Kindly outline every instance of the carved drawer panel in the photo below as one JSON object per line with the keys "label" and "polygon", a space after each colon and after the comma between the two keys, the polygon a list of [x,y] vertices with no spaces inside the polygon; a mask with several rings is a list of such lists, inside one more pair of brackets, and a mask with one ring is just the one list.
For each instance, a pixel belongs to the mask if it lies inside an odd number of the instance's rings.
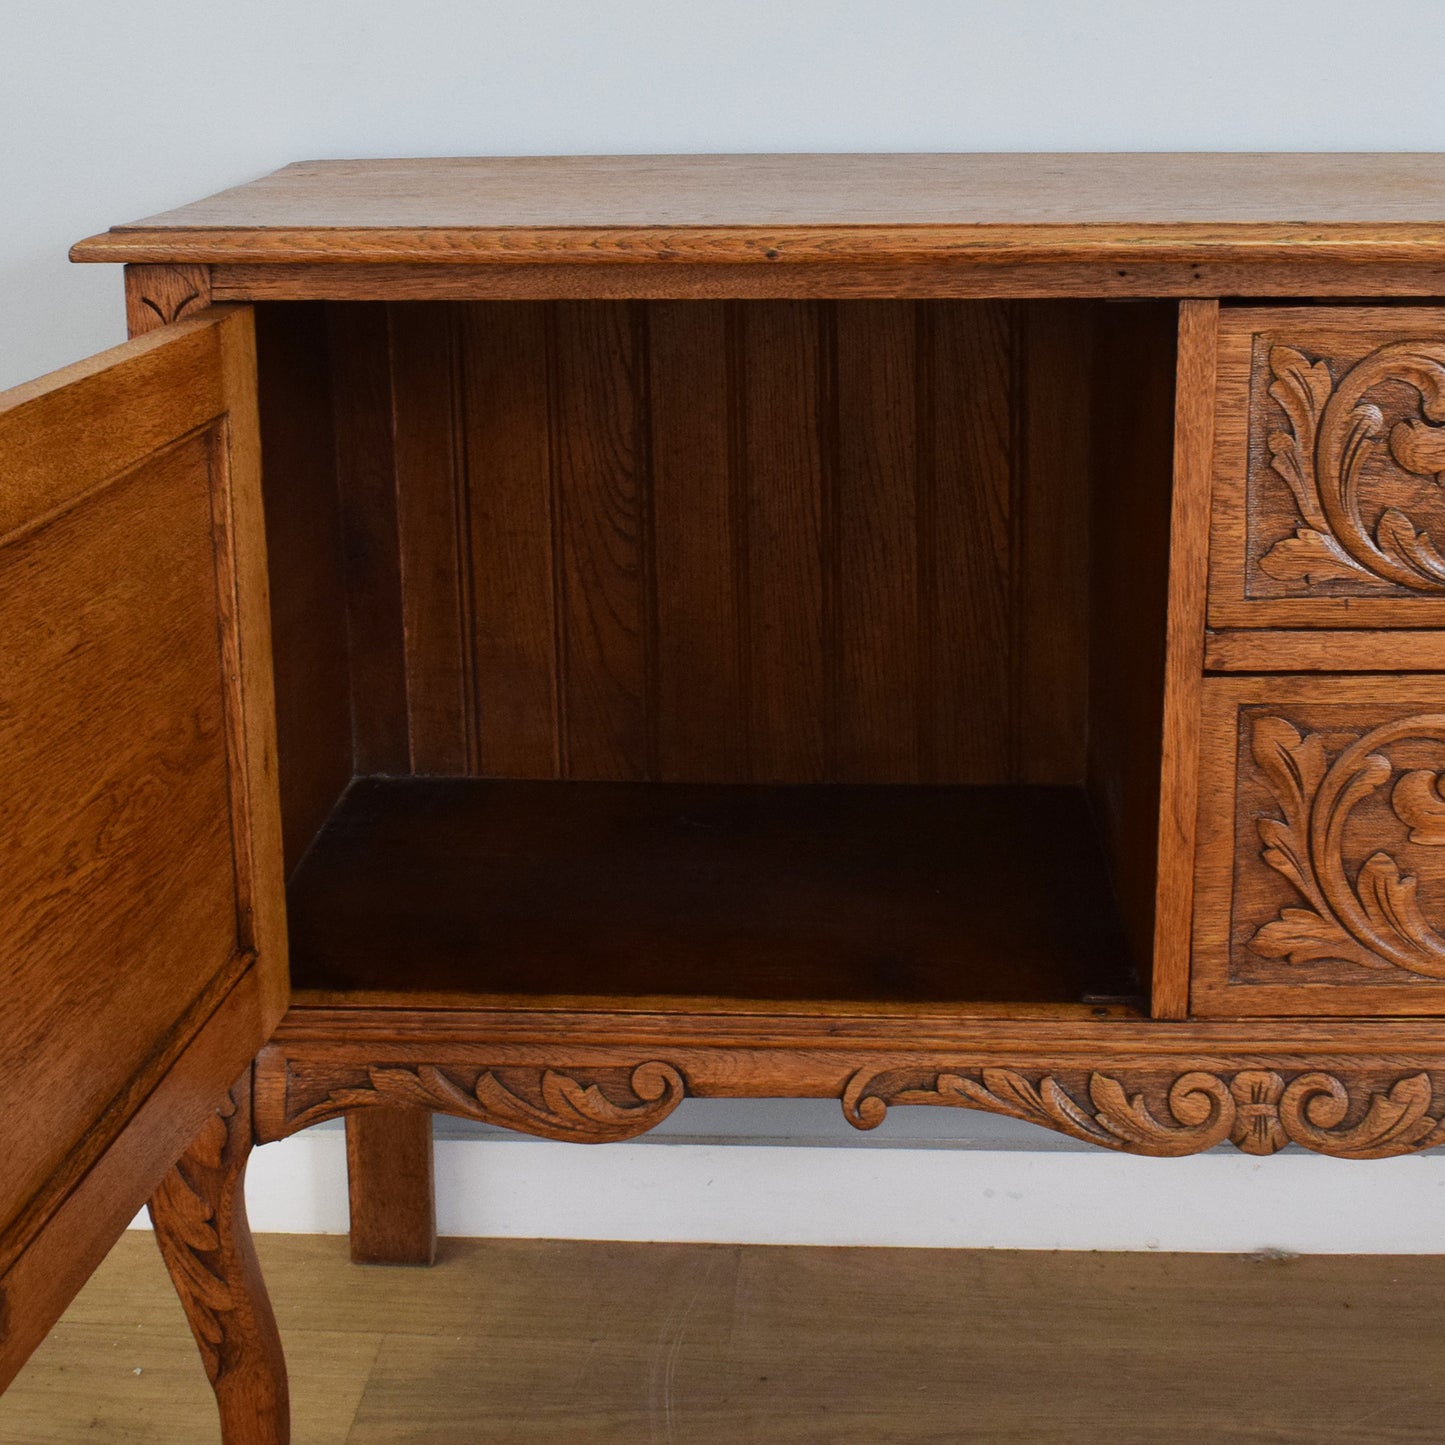
{"label": "carved drawer panel", "polygon": [[1445,309],[1402,307],[1227,309],[1221,312],[1216,399],[1209,614],[1210,627],[1445,627]]}
{"label": "carved drawer panel", "polygon": [[1197,1016],[1445,1014],[1445,678],[1438,676],[1213,677],[1205,681],[1190,1008]]}

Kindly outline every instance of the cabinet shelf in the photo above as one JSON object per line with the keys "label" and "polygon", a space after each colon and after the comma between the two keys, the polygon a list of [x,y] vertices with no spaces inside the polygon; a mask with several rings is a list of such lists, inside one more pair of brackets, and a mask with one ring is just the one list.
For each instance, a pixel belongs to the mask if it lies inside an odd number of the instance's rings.
{"label": "cabinet shelf", "polygon": [[825,1004],[857,1010],[1003,1005],[1079,1005],[1086,996],[1127,996],[1138,991],[1084,791],[1065,787],[720,786],[414,779],[361,779],[347,793],[293,879],[290,897],[293,978],[300,997],[313,1003],[430,1006],[745,1008]]}

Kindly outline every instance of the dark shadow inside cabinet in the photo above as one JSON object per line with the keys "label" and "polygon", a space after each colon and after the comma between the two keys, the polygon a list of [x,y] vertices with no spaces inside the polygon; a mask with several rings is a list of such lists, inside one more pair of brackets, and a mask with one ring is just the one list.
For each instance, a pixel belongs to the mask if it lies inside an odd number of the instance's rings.
{"label": "dark shadow inside cabinet", "polygon": [[430,1006],[981,1012],[1143,1010],[1148,990],[1155,883],[1177,308],[1172,302],[843,301],[274,303],[257,306],[267,519],[294,988],[298,1002]]}

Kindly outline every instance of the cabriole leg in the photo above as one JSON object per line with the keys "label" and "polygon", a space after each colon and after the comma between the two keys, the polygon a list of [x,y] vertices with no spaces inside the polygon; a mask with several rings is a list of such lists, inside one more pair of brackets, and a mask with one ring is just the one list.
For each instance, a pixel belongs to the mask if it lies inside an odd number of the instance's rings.
{"label": "cabriole leg", "polygon": [[245,1168],[252,1147],[251,1078],[249,1069],[162,1183],[149,1205],[158,1243],[187,1316],[217,1398],[224,1445],[290,1445],[288,1386],[283,1352],[247,1221],[243,1188]]}

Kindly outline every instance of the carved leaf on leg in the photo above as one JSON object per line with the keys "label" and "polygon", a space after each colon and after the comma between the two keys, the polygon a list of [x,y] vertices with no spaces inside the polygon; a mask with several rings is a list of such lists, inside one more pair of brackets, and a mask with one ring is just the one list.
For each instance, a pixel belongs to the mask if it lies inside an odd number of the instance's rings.
{"label": "carved leaf on leg", "polygon": [[1034,1078],[1014,1069],[984,1067],[975,1071],[940,1072],[920,1082],[903,1074],[860,1070],[847,1082],[842,1098],[844,1114],[858,1128],[876,1128],[892,1105],[938,1105],[978,1109],[1021,1119],[1106,1148],[1159,1157],[1179,1157],[1209,1149],[1228,1140],[1249,1155],[1271,1155],[1290,1142],[1337,1158],[1380,1158],[1433,1147],[1445,1140],[1431,1076],[1422,1072],[1383,1083],[1372,1077],[1352,1089],[1347,1078],[1320,1072],[1304,1073],[1287,1082],[1281,1073],[1260,1069],[1240,1070],[1230,1075],[1195,1069],[1178,1073],[1163,1090],[1162,1108],[1149,1106],[1143,1087],[1131,1093],[1122,1079],[1095,1071],[1074,1080],[1043,1072]]}
{"label": "carved leaf on leg", "polygon": [[493,1070],[479,1070],[469,1087],[456,1077],[462,1071],[430,1065],[377,1065],[366,1068],[366,1082],[333,1088],[320,1100],[287,1121],[291,1131],[358,1108],[412,1106],[493,1124],[544,1137],[582,1142],[613,1142],[638,1136],[670,1114],[687,1092],[682,1075],[670,1064],[650,1060],[633,1068],[626,1082],[632,1102],[617,1102],[596,1082],[585,1084],[553,1068],[539,1071],[537,1103],[505,1085]]}
{"label": "carved leaf on leg", "polygon": [[167,1175],[148,1204],[159,1247],[181,1297],[201,1353],[209,1381],[215,1386],[224,1370],[221,1349],[225,1334],[223,1316],[238,1304],[232,1284],[215,1268],[221,1252],[221,1241],[217,1226],[217,1209],[207,1188],[194,1180],[199,1171],[223,1171],[229,1121],[235,1117],[238,1105],[231,1096],[208,1120],[187,1154]]}
{"label": "carved leaf on leg", "polygon": [[248,1445],[285,1445],[289,1438],[288,1391],[283,1353],[246,1219],[244,1193],[245,1166],[253,1143],[250,1071],[200,1129],[195,1140],[161,1183],[149,1204],[158,1245],[184,1308],[217,1399],[224,1441]]}

